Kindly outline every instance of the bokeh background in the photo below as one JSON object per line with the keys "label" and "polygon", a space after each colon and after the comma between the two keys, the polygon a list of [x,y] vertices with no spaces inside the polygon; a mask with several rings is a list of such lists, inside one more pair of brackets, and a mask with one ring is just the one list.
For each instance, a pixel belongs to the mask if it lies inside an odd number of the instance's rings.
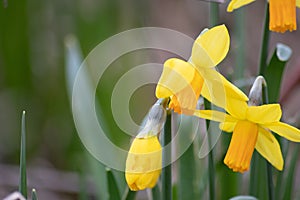
{"label": "bokeh background", "polygon": [[[71,111],[71,105],[68,93],[66,75],[66,54],[65,44],[67,36],[73,35],[77,40],[84,58],[89,52],[101,42],[110,37],[125,30],[141,27],[162,27],[176,30],[195,38],[204,28],[209,26],[209,2],[197,0],[167,0],[163,1],[155,0],[47,0],[42,1],[34,0],[7,0],[0,3],[0,199],[17,189],[18,181],[18,170],[20,143],[21,113],[26,109],[27,117],[27,155],[29,188],[36,187],[41,199],[77,199],[86,197],[100,199],[104,180],[103,176],[90,176],[85,174],[93,174],[104,167],[89,157],[76,132]],[[258,1],[232,13],[226,13],[227,2],[219,5],[220,15],[220,24],[225,23],[229,30],[231,37],[231,44],[228,56],[219,66],[219,70],[227,77],[238,84],[248,94],[250,82],[258,72],[258,66],[264,11],[264,1]],[[110,102],[111,94],[115,84],[122,75],[137,65],[148,61],[162,63],[173,54],[156,50],[143,50],[128,54],[119,59],[110,66],[101,80],[101,85],[98,89],[99,105],[110,133],[109,137],[115,143],[125,148],[129,148],[130,136],[122,132],[116,125],[111,113]],[[280,98],[283,109],[283,119],[291,124],[300,125],[299,105],[300,95],[300,34],[299,30],[294,32],[282,34],[271,33],[270,51],[269,56],[273,52],[277,41],[288,45],[293,49],[293,54],[285,70]],[[129,106],[131,117],[139,125],[150,107],[155,101],[155,85],[145,85],[137,90],[132,97]],[[124,179],[120,178],[119,188],[125,189]],[[161,69],[154,73],[159,80]],[[243,52],[236,56],[240,48],[243,44]],[[299,182],[299,174],[294,180]],[[230,195],[236,195],[237,191],[233,191]],[[116,172],[117,176],[122,177],[121,173]],[[148,74],[142,74],[140,78]],[[216,159],[222,160],[222,156]]]}

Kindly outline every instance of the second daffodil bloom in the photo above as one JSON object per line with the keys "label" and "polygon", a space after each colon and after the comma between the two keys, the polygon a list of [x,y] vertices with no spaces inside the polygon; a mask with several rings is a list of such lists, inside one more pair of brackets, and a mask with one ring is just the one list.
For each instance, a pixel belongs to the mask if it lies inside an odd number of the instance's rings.
{"label": "second daffodil bloom", "polygon": [[279,121],[281,117],[282,112],[279,104],[270,104],[258,106],[249,106],[245,103],[247,102],[235,101],[230,102],[231,106],[227,107],[228,114],[219,111],[209,110],[199,110],[195,112],[195,116],[220,122],[220,129],[221,129],[227,132],[233,132],[232,138],[226,155],[224,161],[225,164],[234,171],[241,172],[243,173],[249,169],[250,163],[254,149],[255,149],[278,170],[283,170],[283,160],[279,143],[270,131],[270,130],[291,141],[300,142],[300,130],[285,123]]}
{"label": "second daffodil bloom", "polygon": [[[300,8],[300,0],[269,0],[269,15],[270,17],[269,28],[271,31],[280,32],[282,33],[288,30],[292,31],[297,29],[296,20],[296,6]],[[241,7],[250,3],[254,2],[256,0],[231,0],[227,8],[227,11],[230,12]]]}
{"label": "second daffodil bloom", "polygon": [[216,105],[222,107],[226,107],[226,98],[231,98],[246,101],[249,99],[244,94],[213,68],[220,63],[224,59],[227,54],[229,49],[230,39],[226,25],[220,25],[203,31],[195,41],[193,45],[190,59],[187,62],[180,59],[174,58],[168,59],[164,64],[164,68],[156,89],[156,94],[157,98],[166,98],[170,97],[171,100],[169,106],[172,109],[176,112],[182,114],[192,115],[195,109],[200,94]]}
{"label": "second daffodil bloom", "polygon": [[166,112],[164,108],[160,103],[165,103],[166,100],[162,101],[159,100],[150,110],[147,117],[145,124],[131,144],[126,162],[125,177],[127,183],[129,188],[134,191],[141,190],[148,188],[153,188],[156,184],[160,175],[162,166],[162,148],[158,139],[158,135],[160,132],[165,122],[166,118]]}

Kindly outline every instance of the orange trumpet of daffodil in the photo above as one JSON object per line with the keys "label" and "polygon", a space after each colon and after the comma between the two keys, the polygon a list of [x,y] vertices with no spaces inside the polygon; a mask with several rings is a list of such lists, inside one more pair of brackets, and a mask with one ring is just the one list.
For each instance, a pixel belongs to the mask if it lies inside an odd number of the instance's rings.
{"label": "orange trumpet of daffodil", "polygon": [[219,73],[213,68],[217,65],[224,59],[227,54],[229,49],[230,39],[226,25],[220,25],[207,30],[203,31],[195,41],[193,45],[190,59],[187,62],[180,59],[174,58],[168,59],[164,64],[164,68],[156,89],[156,94],[157,98],[170,98],[169,108],[173,109],[176,112],[182,114],[192,115],[195,110],[200,93],[211,102],[221,107],[226,107],[226,99],[229,98],[238,99],[246,102],[249,99],[241,91],[228,81]]}
{"label": "orange trumpet of daffodil", "polygon": [[[292,31],[297,29],[296,20],[296,6],[300,8],[300,0],[269,0],[269,4],[270,8],[269,12],[270,20],[269,24],[269,28],[271,31],[280,32],[282,33],[288,30]],[[250,3],[254,2],[256,0],[231,0],[227,8],[227,11],[230,12],[241,7]]]}
{"label": "orange trumpet of daffodil", "polygon": [[220,122],[220,129],[229,132],[233,132],[231,141],[224,160],[225,164],[234,171],[243,173],[249,169],[250,163],[254,149],[255,149],[278,170],[282,170],[284,163],[279,143],[270,131],[272,131],[285,138],[291,141],[300,142],[300,130],[294,127],[280,121],[282,112],[279,104],[269,104],[258,106],[248,106],[246,102],[238,101],[231,101],[226,109],[229,114],[223,112],[212,110],[197,110],[194,115],[203,118],[215,121]]}

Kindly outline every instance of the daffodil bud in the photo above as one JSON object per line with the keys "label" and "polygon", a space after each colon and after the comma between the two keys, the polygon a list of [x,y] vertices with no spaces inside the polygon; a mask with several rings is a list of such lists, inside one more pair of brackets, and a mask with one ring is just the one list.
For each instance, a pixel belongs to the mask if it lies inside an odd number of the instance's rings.
{"label": "daffodil bud", "polygon": [[161,131],[163,127],[166,120],[166,110],[165,108],[168,101],[168,99],[159,99],[151,108],[148,113],[148,114],[144,120],[143,125],[139,131],[138,136],[137,134],[136,138],[145,138],[153,136],[157,136]]}
{"label": "daffodil bud", "polygon": [[160,175],[162,166],[162,148],[160,143],[158,139],[158,136],[164,125],[166,118],[166,112],[165,108],[168,101],[168,99],[157,100],[157,103],[153,105],[148,114],[145,120],[144,125],[140,130],[138,135],[133,141],[129,150],[128,156],[126,162],[126,166],[125,175],[126,181],[130,189],[134,191],[141,190],[154,187],[156,184]]}
{"label": "daffodil bud", "polygon": [[267,85],[265,80],[263,76],[258,76],[254,82],[249,94],[249,100],[248,105],[251,106],[257,106],[261,104],[262,100],[262,87]]}

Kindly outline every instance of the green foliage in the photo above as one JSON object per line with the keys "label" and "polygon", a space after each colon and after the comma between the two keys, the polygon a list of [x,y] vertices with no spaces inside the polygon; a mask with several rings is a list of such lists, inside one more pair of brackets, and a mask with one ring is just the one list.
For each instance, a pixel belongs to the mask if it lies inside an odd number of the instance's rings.
{"label": "green foliage", "polygon": [[25,111],[23,111],[22,115],[21,132],[21,136],[20,161],[20,172],[19,187],[19,191],[26,199],[27,197],[27,181],[26,164],[26,134],[25,117]]}
{"label": "green foliage", "polygon": [[109,200],[117,200],[121,199],[119,191],[117,184],[117,183],[114,176],[112,172],[109,168],[106,168],[106,172],[108,184],[108,188]]}
{"label": "green foliage", "polygon": [[268,89],[269,99],[269,103],[274,103],[278,102],[280,89],[281,87],[281,83],[283,72],[285,68],[286,64],[288,60],[285,60],[283,61],[278,58],[278,48],[276,48],[269,63],[267,69],[266,67],[265,77],[267,84],[268,85],[269,85]]}
{"label": "green foliage", "polygon": [[34,189],[32,189],[32,200],[38,200],[36,190]]}

